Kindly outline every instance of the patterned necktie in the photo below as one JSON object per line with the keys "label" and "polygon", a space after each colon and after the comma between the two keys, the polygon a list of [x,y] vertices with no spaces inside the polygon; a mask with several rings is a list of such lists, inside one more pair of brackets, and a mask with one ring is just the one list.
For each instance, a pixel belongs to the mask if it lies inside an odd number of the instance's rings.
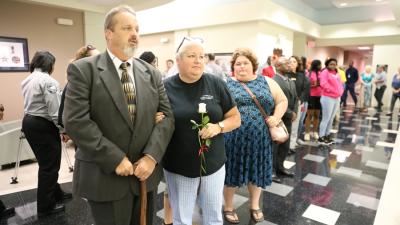
{"label": "patterned necktie", "polygon": [[122,74],[121,78],[122,86],[127,102],[128,108],[128,110],[132,123],[134,122],[136,111],[136,97],[135,88],[131,79],[127,71],[127,67],[129,66],[129,62],[123,62],[120,66],[121,71],[122,69]]}

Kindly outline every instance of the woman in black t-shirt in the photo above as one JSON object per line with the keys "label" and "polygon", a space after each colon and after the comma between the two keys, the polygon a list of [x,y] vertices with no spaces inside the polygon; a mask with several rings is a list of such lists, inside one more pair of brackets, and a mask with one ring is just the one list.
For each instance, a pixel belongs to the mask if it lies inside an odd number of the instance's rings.
{"label": "woman in black t-shirt", "polygon": [[[168,187],[168,193],[172,207],[174,224],[192,224],[192,214],[198,196],[199,205],[202,210],[202,220],[204,225],[211,224],[223,224],[221,211],[223,199],[223,190],[225,175],[224,165],[226,160],[223,133],[228,132],[240,126],[240,115],[235,103],[230,94],[224,81],[216,76],[204,73],[204,49],[200,43],[191,38],[184,38],[180,47],[177,52],[176,60],[179,71],[178,75],[168,78],[165,82],[165,86],[173,111],[175,119],[175,130],[163,160],[164,172]],[[209,117],[209,123],[198,131],[193,125],[192,120],[198,124],[202,122],[202,116],[199,112],[198,107],[200,103],[205,104],[205,108],[199,108],[207,112],[203,114]],[[208,139],[212,142],[204,152],[204,161],[201,162],[199,142]]]}

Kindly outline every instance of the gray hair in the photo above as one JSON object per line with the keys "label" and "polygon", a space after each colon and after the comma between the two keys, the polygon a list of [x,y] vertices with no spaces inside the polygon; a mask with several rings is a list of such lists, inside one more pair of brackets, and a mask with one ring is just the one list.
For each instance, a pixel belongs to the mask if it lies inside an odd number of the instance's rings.
{"label": "gray hair", "polygon": [[180,58],[182,55],[186,50],[189,45],[196,44],[202,47],[203,51],[205,47],[202,39],[198,38],[184,37],[181,44],[177,50],[176,54],[176,58]]}
{"label": "gray hair", "polygon": [[111,29],[109,30],[113,30],[114,26],[116,22],[114,19],[114,16],[119,13],[127,12],[132,14],[132,15],[136,17],[136,14],[134,10],[129,6],[125,5],[121,5],[113,8],[106,14],[104,25],[104,30]]}

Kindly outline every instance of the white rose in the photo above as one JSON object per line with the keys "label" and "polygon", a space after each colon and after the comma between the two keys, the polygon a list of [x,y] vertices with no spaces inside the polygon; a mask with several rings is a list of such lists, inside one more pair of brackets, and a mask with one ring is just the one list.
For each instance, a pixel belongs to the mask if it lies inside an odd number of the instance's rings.
{"label": "white rose", "polygon": [[199,103],[199,105],[198,112],[201,113],[207,113],[206,108],[206,104],[204,103]]}

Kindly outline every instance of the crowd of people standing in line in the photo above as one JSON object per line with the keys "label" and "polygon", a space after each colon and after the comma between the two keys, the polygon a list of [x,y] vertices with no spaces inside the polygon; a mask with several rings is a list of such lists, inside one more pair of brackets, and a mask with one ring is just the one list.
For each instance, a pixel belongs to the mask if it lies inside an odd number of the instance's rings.
{"label": "crowd of people standing in line", "polygon": [[[39,164],[38,178],[37,207],[39,217],[65,211],[64,201],[72,198],[71,194],[63,191],[57,181],[61,158],[61,141],[73,140],[77,148],[73,181],[73,191],[75,195],[87,199],[96,224],[139,224],[142,208],[139,198],[146,197],[148,206],[144,215],[149,225],[154,223],[157,187],[164,174],[167,187],[164,202],[166,209],[165,224],[192,224],[192,214],[196,203],[201,207],[203,224],[223,224],[223,220],[236,224],[241,222],[233,206],[234,193],[238,187],[247,186],[250,197],[249,211],[251,219],[256,222],[264,221],[264,215],[259,202],[262,188],[271,185],[272,181],[280,183],[284,177],[293,178],[294,174],[282,165],[290,151],[290,138],[282,143],[273,143],[268,128],[275,127],[282,120],[290,134],[293,123],[298,123],[297,134],[297,144],[313,139],[324,146],[334,142],[330,132],[333,121],[341,104],[346,107],[347,91],[352,96],[354,103],[358,102],[355,85],[360,79],[364,90],[364,108],[370,107],[372,85],[376,86],[375,97],[378,103],[377,109],[381,111],[383,94],[386,88],[386,75],[381,65],[375,75],[368,66],[359,78],[357,69],[351,63],[345,73],[338,67],[336,58],[326,59],[324,69],[320,60],[313,60],[309,69],[306,68],[306,60],[297,56],[283,57],[281,49],[275,49],[267,67],[259,69],[257,56],[248,48],[239,48],[234,51],[230,64],[232,73],[227,75],[215,62],[214,54],[207,54],[208,62],[207,66],[202,40],[185,37],[176,52],[175,60],[167,60],[167,70],[162,74],[157,68],[158,60],[154,53],[146,51],[137,59],[133,56],[138,44],[138,24],[135,13],[130,7],[120,6],[110,10],[105,19],[104,30],[108,49],[101,54],[91,44],[80,48],[75,58],[67,68],[68,82],[62,94],[58,82],[50,76],[54,70],[55,58],[49,51],[38,51],[33,58],[30,67],[31,74],[21,83],[24,99],[24,116],[22,128]],[[396,101],[400,96],[400,67],[392,82],[393,95],[390,109],[392,113]],[[266,121],[253,99],[258,99],[262,108],[269,116]],[[300,137],[305,129],[303,141]]]}

